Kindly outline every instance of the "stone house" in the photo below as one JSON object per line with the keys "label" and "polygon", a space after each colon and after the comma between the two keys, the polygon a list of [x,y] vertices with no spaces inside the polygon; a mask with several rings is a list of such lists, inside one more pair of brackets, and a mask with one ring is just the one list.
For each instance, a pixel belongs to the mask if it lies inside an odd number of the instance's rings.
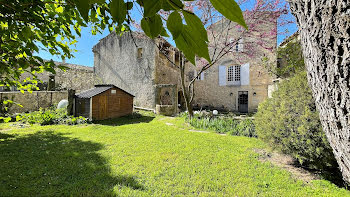
{"label": "stone house", "polygon": [[[268,59],[270,63],[276,64],[276,51],[277,35],[268,33],[272,30],[277,27],[277,21],[275,18],[271,18],[263,23],[256,24],[254,31],[249,31],[243,35],[241,28],[228,28],[227,36],[221,38],[228,40],[235,40],[234,45],[226,55],[221,58],[214,65],[204,72],[196,79],[195,86],[194,109],[216,109],[226,111],[232,111],[244,113],[252,112],[256,111],[259,104],[269,96],[273,90],[274,84],[274,78],[265,67],[264,59]],[[220,32],[222,27],[230,23],[226,20],[222,20],[215,24],[211,27],[213,32]],[[187,81],[191,80],[191,76],[195,75],[200,71],[200,67],[188,66],[189,68]],[[274,17],[264,12],[261,16],[266,17]],[[213,43],[212,37],[209,35],[209,43]],[[214,52],[209,48],[211,56]],[[269,36],[264,36],[265,34],[269,34]]]}
{"label": "stone house", "polygon": [[[143,34],[134,32],[135,33],[126,33],[121,36],[112,33],[101,40],[98,44],[93,47],[94,57],[94,70],[97,77],[101,78],[102,83],[113,84],[135,95],[134,105],[141,107],[159,110],[158,106],[172,106],[172,110],[177,111],[177,104],[181,102],[181,87],[179,77],[179,70],[169,60],[174,61],[176,66],[181,63],[181,53],[162,38],[152,40]],[[233,52],[223,57],[213,66],[201,75],[195,82],[195,88],[194,107],[200,108],[219,109],[227,111],[237,111],[245,113],[255,111],[259,103],[268,97],[268,92],[269,86],[273,85],[273,77],[268,73],[263,64],[262,58],[267,57],[274,62],[276,61],[276,55],[275,51],[277,39],[276,35],[268,39],[261,38],[252,31],[249,36],[240,38]],[[249,48],[245,46],[257,42],[258,40],[266,42],[266,48],[258,48],[252,55],[247,55],[243,52]],[[198,71],[200,70],[185,60],[186,64],[186,82],[188,83]],[[276,27],[277,23],[275,19],[272,22],[261,24],[260,31],[268,31]],[[237,40],[237,29],[233,29],[227,33]],[[220,24],[212,27],[220,31]]]}
{"label": "stone house", "polygon": [[134,32],[128,32],[119,37],[115,32],[102,39],[93,47],[94,57],[94,69],[96,77],[101,79],[101,83],[115,85],[134,95],[134,106],[156,110],[156,108],[163,105],[163,109],[157,110],[167,110],[166,114],[174,114],[177,110],[177,99],[180,86],[179,76],[177,68],[167,58],[178,64],[180,63],[180,52],[165,40],[160,38],[152,40],[142,33]]}

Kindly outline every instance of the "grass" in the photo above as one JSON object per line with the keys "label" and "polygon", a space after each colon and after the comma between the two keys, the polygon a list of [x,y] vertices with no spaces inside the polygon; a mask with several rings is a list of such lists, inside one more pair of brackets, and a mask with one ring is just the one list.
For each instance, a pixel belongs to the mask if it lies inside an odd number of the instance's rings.
{"label": "grass", "polygon": [[[15,128],[5,124],[0,125],[0,192],[0,196],[350,196],[350,192],[344,189],[339,188],[325,180],[319,180],[308,183],[293,179],[288,172],[273,166],[269,163],[259,161],[259,155],[252,150],[256,148],[265,148],[265,144],[258,139],[252,138],[232,136],[223,136],[213,133],[195,133],[178,127],[183,127],[183,120],[161,117],[146,116],[141,118],[131,119],[123,118],[116,121],[106,121],[91,125],[67,126],[34,126],[27,128]],[[165,124],[173,122],[174,126]]]}

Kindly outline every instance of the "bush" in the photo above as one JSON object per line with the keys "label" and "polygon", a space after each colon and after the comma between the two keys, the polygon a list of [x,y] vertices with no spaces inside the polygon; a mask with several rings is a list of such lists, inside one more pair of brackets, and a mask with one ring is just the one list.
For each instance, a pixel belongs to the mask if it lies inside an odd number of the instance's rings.
{"label": "bush", "polygon": [[201,113],[199,114],[195,114],[195,115],[192,119],[188,119],[185,115],[187,121],[191,124],[190,125],[194,127],[199,129],[212,130],[217,132],[218,133],[226,133],[232,135],[243,136],[252,137],[256,137],[255,128],[255,127],[252,120],[248,119],[240,120],[236,120],[232,118],[234,117],[215,117]]}
{"label": "bush", "polygon": [[41,109],[38,111],[31,112],[29,113],[25,113],[21,114],[16,117],[16,121],[19,121],[24,123],[35,124],[45,125],[64,124],[70,125],[83,124],[88,123],[88,119],[87,119],[83,117],[79,117],[69,116],[66,111],[66,109],[59,109],[55,110],[53,109]]}
{"label": "bush", "polygon": [[322,129],[318,113],[316,110],[315,103],[311,91],[308,85],[305,71],[296,74],[288,80],[283,81],[279,86],[278,90],[273,93],[273,98],[268,99],[259,105],[258,112],[256,115],[255,123],[258,136],[273,147],[279,149],[283,152],[289,154],[299,161],[299,163],[307,166],[311,168],[322,169],[336,166],[336,162],[328,141]]}

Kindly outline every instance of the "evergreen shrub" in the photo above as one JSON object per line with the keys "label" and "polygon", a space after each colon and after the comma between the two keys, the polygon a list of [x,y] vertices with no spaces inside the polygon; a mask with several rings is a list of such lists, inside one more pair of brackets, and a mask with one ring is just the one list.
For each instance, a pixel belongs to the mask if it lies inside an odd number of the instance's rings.
{"label": "evergreen shrub", "polygon": [[305,71],[297,73],[292,77],[281,82],[278,87],[278,90],[273,93],[273,97],[266,100],[259,105],[258,112],[255,117],[255,123],[257,135],[263,140],[273,147],[278,149],[287,154],[291,155],[301,164],[314,169],[322,169],[337,166],[332,150],[322,129],[318,114],[312,94],[311,90],[308,85]]}

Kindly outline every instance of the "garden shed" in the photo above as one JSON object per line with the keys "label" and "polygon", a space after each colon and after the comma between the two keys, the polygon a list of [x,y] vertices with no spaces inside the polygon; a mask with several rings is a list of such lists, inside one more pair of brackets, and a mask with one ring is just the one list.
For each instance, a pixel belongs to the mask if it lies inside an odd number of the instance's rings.
{"label": "garden shed", "polygon": [[92,120],[101,120],[115,118],[127,115],[132,114],[133,110],[133,101],[134,95],[131,94],[119,88],[114,85],[107,84],[105,85],[97,85],[93,88],[75,95],[74,102],[74,112],[75,116],[82,116],[88,118]]}

